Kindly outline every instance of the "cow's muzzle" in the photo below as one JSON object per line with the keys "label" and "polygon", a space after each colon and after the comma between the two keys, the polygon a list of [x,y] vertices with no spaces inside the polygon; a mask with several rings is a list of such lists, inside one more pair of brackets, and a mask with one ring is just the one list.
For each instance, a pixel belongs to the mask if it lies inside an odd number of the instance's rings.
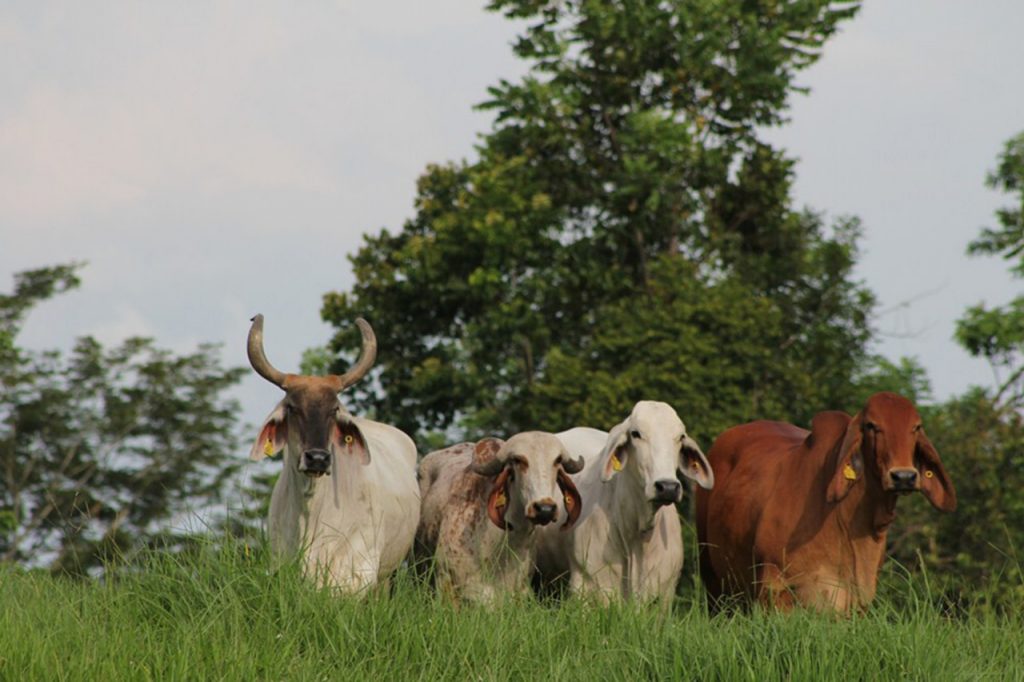
{"label": "cow's muzzle", "polygon": [[661,479],[654,482],[655,495],[652,501],[655,507],[659,507],[673,504],[679,501],[682,488],[680,482],[674,479]]}
{"label": "cow's muzzle", "polygon": [[299,470],[309,476],[320,477],[330,472],[331,455],[329,451],[321,449],[312,449],[303,452],[299,464]]}
{"label": "cow's muzzle", "polygon": [[894,468],[889,470],[889,475],[891,483],[891,489],[898,492],[912,492],[917,489],[918,475],[916,470],[912,468]]}
{"label": "cow's muzzle", "polygon": [[526,513],[527,519],[534,525],[546,525],[554,521],[557,514],[557,506],[551,499],[545,499],[531,504]]}

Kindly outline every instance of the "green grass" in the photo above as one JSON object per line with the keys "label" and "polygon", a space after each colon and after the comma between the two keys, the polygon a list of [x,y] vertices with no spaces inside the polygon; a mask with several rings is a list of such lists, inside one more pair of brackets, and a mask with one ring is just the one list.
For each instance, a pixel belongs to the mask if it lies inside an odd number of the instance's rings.
{"label": "green grass", "polygon": [[271,572],[265,562],[235,551],[207,550],[185,558],[155,555],[142,566],[104,581],[78,582],[17,570],[0,571],[0,679],[7,680],[263,680],[407,680],[604,680],[671,679],[732,680],[876,680],[906,679],[939,680],[1024,679],[1024,616],[1019,611],[999,614],[981,604],[960,610],[955,618],[943,615],[923,587],[897,577],[867,614],[844,619],[799,612],[787,615],[759,612],[709,616],[699,598],[681,598],[670,613],[631,606],[603,608],[572,601],[557,605],[526,600],[490,609],[452,605],[403,572],[392,587],[359,599],[336,597],[305,584],[293,566]]}

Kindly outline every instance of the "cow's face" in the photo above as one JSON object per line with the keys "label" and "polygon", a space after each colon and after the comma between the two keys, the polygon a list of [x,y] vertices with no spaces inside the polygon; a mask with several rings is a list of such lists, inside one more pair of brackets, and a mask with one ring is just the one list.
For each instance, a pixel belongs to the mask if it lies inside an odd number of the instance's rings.
{"label": "cow's face", "polygon": [[646,500],[656,507],[676,503],[681,499],[682,487],[677,478],[677,472],[693,480],[706,489],[713,487],[713,472],[698,444],[687,434],[685,426],[673,408],[663,402],[641,401],[635,407],[627,420],[613,428],[602,455],[602,479],[606,481],[617,475],[628,476],[643,489]]}
{"label": "cow's face", "polygon": [[251,458],[256,459],[275,455],[287,446],[286,466],[293,466],[298,471],[310,477],[318,477],[329,473],[338,456],[352,456],[366,465],[370,462],[370,454],[364,437],[349,413],[342,407],[337,396],[337,384],[328,377],[310,377],[289,375],[282,385],[286,394],[264,423],[250,453]]}
{"label": "cow's face", "polygon": [[921,491],[937,509],[952,511],[956,505],[955,491],[937,452],[924,432],[920,416],[912,403],[905,398],[894,393],[882,392],[871,396],[864,408],[849,424],[840,449],[831,490],[836,491],[832,498],[839,499],[862,477],[869,477],[886,493],[906,493]]}
{"label": "cow's face", "polygon": [[474,470],[481,474],[496,476],[488,500],[488,516],[501,529],[514,528],[524,522],[532,526],[545,525],[557,520],[560,504],[567,512],[563,530],[571,527],[578,517],[582,500],[568,473],[578,472],[582,467],[582,459],[573,461],[564,446],[554,435],[542,432],[525,432],[514,436],[503,443],[495,439],[486,439],[477,444],[474,454]]}
{"label": "cow's face", "polygon": [[284,390],[285,396],[265,421],[250,453],[251,459],[259,459],[276,454],[287,447],[288,459],[286,464],[311,477],[318,477],[329,473],[338,456],[353,456],[366,465],[370,460],[370,453],[364,437],[352,417],[339,403],[338,393],[357,381],[368,372],[376,357],[376,339],[371,327],[364,319],[356,320],[362,335],[362,351],[358,360],[345,374],[320,377],[285,374],[271,365],[265,355],[263,345],[263,315],[255,315],[249,332],[247,349],[250,362],[257,373]]}

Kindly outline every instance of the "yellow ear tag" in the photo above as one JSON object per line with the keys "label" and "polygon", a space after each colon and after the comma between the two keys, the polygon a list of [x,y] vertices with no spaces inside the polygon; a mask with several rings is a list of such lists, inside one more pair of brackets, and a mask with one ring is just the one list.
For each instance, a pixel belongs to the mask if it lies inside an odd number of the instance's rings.
{"label": "yellow ear tag", "polygon": [[613,454],[612,453],[611,462],[613,470],[617,472],[622,470],[622,464],[617,455]]}
{"label": "yellow ear tag", "polygon": [[574,505],[574,501],[572,497],[568,496],[564,496],[563,500],[565,507],[567,511],[571,511]]}
{"label": "yellow ear tag", "polygon": [[266,442],[264,447],[264,451],[265,455],[269,456],[273,455],[274,451],[274,446],[272,440],[268,438]]}
{"label": "yellow ear tag", "polygon": [[926,470],[924,476],[925,474],[925,477],[930,479],[934,477],[934,472],[930,470]]}
{"label": "yellow ear tag", "polygon": [[352,435],[347,433],[344,440],[347,445],[350,445],[353,441],[354,440]]}
{"label": "yellow ear tag", "polygon": [[506,506],[507,502],[506,496],[503,491],[496,496],[496,502],[495,506],[500,507]]}
{"label": "yellow ear tag", "polygon": [[856,472],[850,464],[846,464],[843,470],[844,477],[848,480],[856,480],[857,476]]}

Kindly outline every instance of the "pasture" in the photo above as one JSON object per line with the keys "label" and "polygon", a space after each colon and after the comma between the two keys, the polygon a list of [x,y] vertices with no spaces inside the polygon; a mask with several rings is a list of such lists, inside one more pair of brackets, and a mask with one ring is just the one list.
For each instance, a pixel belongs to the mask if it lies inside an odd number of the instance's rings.
{"label": "pasture", "polygon": [[891,565],[884,572],[881,596],[867,613],[846,619],[798,611],[789,615],[763,612],[708,615],[699,587],[685,580],[669,614],[633,605],[604,607],[578,602],[542,603],[530,598],[493,608],[454,605],[402,570],[389,590],[376,591],[364,599],[333,596],[300,579],[297,565],[272,571],[262,555],[231,543],[179,556],[152,554],[135,568],[119,570],[101,581],[75,581],[9,568],[0,577],[0,680],[281,680],[471,680],[586,680],[687,679],[718,680],[941,680],[1024,679],[1024,609],[993,609],[987,593],[951,612],[920,578],[913,582]]}

